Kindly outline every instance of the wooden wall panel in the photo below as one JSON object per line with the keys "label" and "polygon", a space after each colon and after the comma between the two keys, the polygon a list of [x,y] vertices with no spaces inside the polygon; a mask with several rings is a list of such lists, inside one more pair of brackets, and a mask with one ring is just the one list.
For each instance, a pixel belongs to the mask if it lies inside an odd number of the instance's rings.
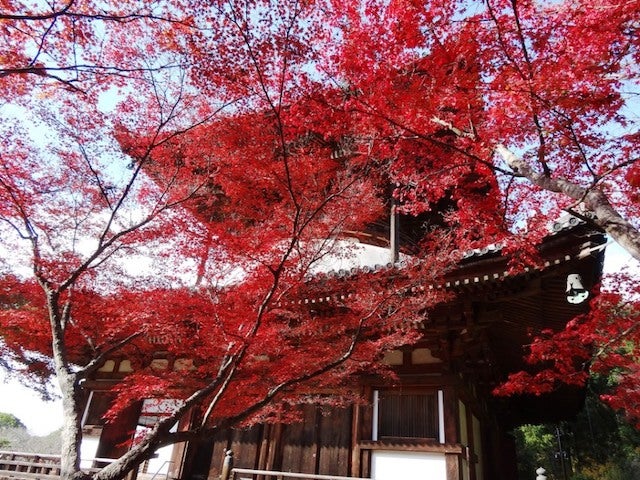
{"label": "wooden wall panel", "polygon": [[124,410],[115,422],[105,424],[103,428],[98,448],[96,453],[96,457],[101,458],[117,458],[127,452],[128,448],[127,442],[131,440],[135,434],[138,418],[140,414],[142,403],[137,402]]}
{"label": "wooden wall panel", "polygon": [[[181,474],[181,478],[188,478],[192,480],[204,480],[208,478],[210,465],[212,458],[212,449],[216,443],[208,440],[202,440],[198,441],[190,441],[182,455],[185,460]],[[171,458],[175,461],[180,460],[177,458]]]}
{"label": "wooden wall panel", "polygon": [[232,430],[229,448],[234,452],[234,467],[254,469],[258,467],[258,462],[260,450],[261,439],[263,427],[259,425],[248,429],[237,429]]}
{"label": "wooden wall panel", "polygon": [[[194,453],[193,442],[180,442],[175,444],[172,450],[168,475],[171,478],[194,478],[194,480],[207,478],[207,472],[210,458],[204,458],[205,466],[200,466],[203,470],[199,476],[193,477],[184,474],[196,463],[191,461]],[[183,431],[189,428],[193,421],[193,411],[180,419],[177,427],[178,431]],[[203,442],[205,450],[210,446],[208,442]],[[200,448],[196,453],[201,454]]]}
{"label": "wooden wall panel", "polygon": [[208,479],[219,479],[222,469],[223,463],[227,449],[228,443],[228,433],[224,432],[221,432],[209,441],[213,443],[211,450],[211,456],[208,474]]}
{"label": "wooden wall panel", "polygon": [[318,426],[319,412],[315,406],[310,405],[304,407],[303,414],[303,418],[301,422],[283,426],[282,440],[282,454],[281,469],[285,471],[305,473],[316,473],[317,469],[318,455]]}
{"label": "wooden wall panel", "polygon": [[352,408],[342,408],[340,409],[334,409],[329,412],[321,412],[320,420],[319,443],[319,467],[317,473],[329,475],[335,475],[346,476],[350,475],[350,462],[351,464],[350,452],[352,428]]}

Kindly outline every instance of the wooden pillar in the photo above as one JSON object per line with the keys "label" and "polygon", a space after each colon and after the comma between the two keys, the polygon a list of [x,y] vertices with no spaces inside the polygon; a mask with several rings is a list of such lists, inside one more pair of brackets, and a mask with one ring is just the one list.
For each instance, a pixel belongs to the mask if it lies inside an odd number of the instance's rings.
{"label": "wooden pillar", "polygon": [[443,388],[444,400],[443,404],[444,408],[444,418],[445,440],[446,444],[459,443],[458,428],[458,400],[454,386],[448,385]]}
{"label": "wooden pillar", "polygon": [[222,467],[220,479],[223,480],[229,480],[231,479],[234,460],[233,459],[233,450],[227,450],[225,456]]}
{"label": "wooden pillar", "polygon": [[361,407],[358,403],[352,406],[353,413],[352,416],[352,430],[351,453],[351,470],[350,475],[355,476],[360,476],[361,465],[360,464],[360,446],[359,448],[360,437],[361,411]]}
{"label": "wooden pillar", "polygon": [[447,480],[460,480],[460,455],[456,453],[445,453],[446,471],[446,476]]}
{"label": "wooden pillar", "polygon": [[398,262],[399,258],[399,216],[397,212],[397,204],[396,200],[392,196],[391,200],[390,223],[390,262],[394,263]]}

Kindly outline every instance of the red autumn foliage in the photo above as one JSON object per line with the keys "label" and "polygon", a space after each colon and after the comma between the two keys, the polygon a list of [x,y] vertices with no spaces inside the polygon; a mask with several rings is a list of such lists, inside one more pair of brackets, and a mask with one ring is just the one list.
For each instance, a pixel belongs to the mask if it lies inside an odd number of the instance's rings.
{"label": "red autumn foliage", "polygon": [[[403,294],[410,285],[429,283],[455,264],[464,250],[501,241],[515,268],[535,261],[535,245],[546,235],[549,222],[563,210],[579,213],[640,259],[636,100],[638,80],[640,2],[580,2],[450,1],[232,2],[183,0],[106,2],[76,1],[55,5],[9,0],[0,1],[0,94],[2,98],[0,189],[3,360],[26,362],[37,376],[57,373],[67,412],[63,444],[63,478],[71,478],[78,470],[80,407],[74,389],[110,356],[130,357],[139,368],[121,389],[113,414],[131,402],[168,389],[188,407],[200,407],[212,425],[284,415],[275,399],[294,401],[293,383],[322,382],[332,385],[369,364],[385,349],[414,339],[409,320],[440,298]],[[584,382],[589,367],[599,374],[614,372],[618,382],[607,401],[636,415],[628,406],[637,376],[634,285],[618,281],[620,293],[600,297],[589,316],[574,321],[560,335],[544,335],[532,343],[531,361],[551,362],[555,368],[516,376],[504,391],[545,391],[559,381]],[[317,262],[333,253],[336,237],[375,238],[375,224],[387,215],[391,195],[422,244],[403,247],[419,257],[402,275],[361,273],[347,279],[318,275]],[[168,420],[138,445],[137,455],[101,472],[100,478],[116,478],[150,453],[155,441],[177,441]],[[172,357],[193,359],[188,375],[144,368],[146,356],[157,348],[159,341]],[[329,297],[334,300],[317,311],[297,300]],[[226,395],[241,393],[244,402],[231,403]]]}
{"label": "red autumn foliage", "polygon": [[638,282],[627,273],[616,274],[616,286],[621,290],[614,292],[602,292],[592,301],[590,312],[569,322],[565,330],[557,333],[545,332],[533,339],[527,359],[533,368],[532,372],[521,372],[511,375],[505,384],[495,390],[497,395],[508,395],[524,393],[540,394],[554,390],[559,384],[584,385],[591,375],[604,376],[611,388],[601,399],[613,408],[624,412],[631,422],[640,428],[640,412],[637,401],[638,383],[638,353],[640,314],[637,303],[638,293]]}

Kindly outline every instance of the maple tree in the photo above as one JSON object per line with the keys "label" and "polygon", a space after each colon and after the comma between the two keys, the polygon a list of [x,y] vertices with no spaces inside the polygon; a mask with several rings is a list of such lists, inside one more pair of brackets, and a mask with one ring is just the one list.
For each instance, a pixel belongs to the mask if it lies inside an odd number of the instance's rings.
{"label": "maple tree", "polygon": [[534,339],[526,359],[529,364],[539,367],[532,371],[524,371],[511,374],[507,382],[496,389],[497,395],[509,395],[525,393],[541,394],[552,391],[560,384],[583,386],[593,377],[605,380],[608,388],[599,398],[614,409],[623,412],[630,423],[640,429],[640,411],[638,407],[638,383],[640,379],[637,347],[638,343],[639,313],[637,302],[638,290],[638,280],[627,272],[615,273],[617,290],[600,293],[592,303],[590,312],[571,320],[562,332],[544,331]]}
{"label": "maple tree", "polygon": [[[163,345],[175,357],[187,356],[194,361],[190,374],[139,369],[124,382],[112,415],[134,401],[168,391],[183,403],[117,462],[96,474],[96,478],[119,478],[163,444],[202,435],[208,429],[284,415],[275,401],[303,401],[290,386],[320,377],[331,385],[375,359],[381,350],[414,339],[406,321],[439,299],[398,295],[413,282],[427,283],[453,265],[464,250],[500,241],[515,260],[535,261],[535,244],[546,235],[549,220],[565,209],[603,229],[638,259],[637,120],[632,111],[637,80],[639,2],[444,1],[244,2],[98,2],[71,0],[65,4],[7,1],[0,3],[0,95],[5,99],[0,208],[6,242],[2,281],[3,362],[28,364],[27,374],[58,376],[64,400],[63,478],[79,477],[80,381],[91,376],[109,355],[145,356],[159,347],[149,337],[180,339]],[[315,265],[335,247],[335,235],[360,229],[387,214],[390,189],[400,212],[417,216],[439,209],[435,227],[445,227],[451,243],[441,241],[442,228],[427,232],[421,251],[430,256],[429,270],[420,263],[400,275],[364,274],[345,279],[320,275]],[[612,345],[592,335],[599,327],[587,323],[577,332],[588,357]],[[347,304],[314,311],[292,299],[333,296],[353,294]],[[191,408],[203,406],[201,428],[172,434],[170,427]],[[608,356],[607,367],[633,366],[634,355]],[[634,314],[618,345],[635,343]],[[154,262],[136,270],[130,258]],[[558,348],[566,361],[576,355]],[[229,402],[231,393],[244,402]]]}
{"label": "maple tree", "polygon": [[[426,8],[419,2],[382,2],[362,15],[351,14],[352,27],[344,38],[352,54],[335,55],[335,73],[354,93],[346,106],[363,118],[356,130],[395,160],[392,169],[404,189],[397,193],[408,200],[408,208],[417,210],[458,185],[468,172],[487,168],[494,172],[501,186],[501,198],[486,198],[484,202],[496,202],[477,211],[493,210],[499,204],[496,219],[504,218],[502,232],[527,233],[527,239],[535,241],[545,234],[549,220],[557,217],[561,210],[572,211],[605,231],[636,258],[640,258],[637,225],[637,157],[635,153],[637,126],[635,111],[638,76],[637,2],[605,2],[587,5],[580,2],[489,1],[482,4],[463,2],[439,2]],[[434,152],[428,159],[400,153],[407,138],[427,145]],[[457,211],[457,222],[474,227],[475,212],[465,205]],[[398,89],[394,86],[401,81],[412,88]],[[458,196],[463,205],[466,191]]]}
{"label": "maple tree", "polygon": [[[397,185],[395,193],[405,211],[420,213],[447,195],[458,205],[445,219],[459,233],[457,245],[462,250],[498,241],[514,262],[536,263],[535,247],[549,232],[549,224],[565,210],[607,234],[636,259],[640,259],[637,140],[638,136],[638,2],[550,2],[489,0],[485,2],[432,2],[426,6],[419,2],[371,2],[368,9],[347,13],[351,28],[344,34],[346,54],[336,54],[330,69],[349,93],[345,102],[330,102],[333,108],[351,112],[361,149],[390,160],[389,170]],[[612,374],[613,390],[601,398],[637,420],[638,344],[637,323],[637,282],[614,277],[609,280],[616,292],[604,294],[592,306],[592,314],[569,323],[563,333],[546,332],[532,343],[530,361],[543,367],[538,373],[522,372],[497,391],[503,394],[548,392],[562,382],[584,385],[590,374]],[[500,188],[488,188],[486,170],[493,172]],[[407,148],[408,144],[421,145],[426,154]]]}
{"label": "maple tree", "polygon": [[[307,90],[298,85],[310,54],[299,48],[314,32],[294,1],[266,23],[258,16],[271,14],[264,4],[247,8],[213,4],[206,20],[189,18],[187,5],[121,2],[111,10],[101,3],[70,2],[56,11],[53,5],[4,3],[1,18],[7,50],[2,69],[4,111],[0,206],[3,241],[1,288],[2,362],[36,386],[54,374],[62,392],[63,416],[61,478],[121,478],[165,444],[198,438],[218,429],[270,419],[293,420],[296,411],[282,406],[313,401],[345,401],[339,396],[321,399],[304,384],[328,385],[339,394],[341,380],[373,364],[384,350],[415,340],[416,314],[438,295],[406,296],[414,282],[427,283],[445,270],[447,254],[427,264],[415,263],[390,279],[387,270],[350,275],[322,275],[317,264],[339,247],[339,256],[348,257],[350,248],[335,239],[344,231],[356,231],[387,214],[385,175],[372,175],[364,161],[334,155],[334,144],[321,135],[309,135],[301,114],[292,107]],[[107,416],[114,419],[131,404],[147,398],[171,397],[174,409],[145,433],[124,456],[92,475],[80,470],[81,419],[84,403],[82,385],[111,357],[128,358],[136,369],[116,388],[117,398]],[[182,361],[180,369],[158,370],[149,361],[158,350]],[[196,411],[201,420],[188,430],[172,431],[173,424]],[[212,42],[217,48],[202,54]]]}

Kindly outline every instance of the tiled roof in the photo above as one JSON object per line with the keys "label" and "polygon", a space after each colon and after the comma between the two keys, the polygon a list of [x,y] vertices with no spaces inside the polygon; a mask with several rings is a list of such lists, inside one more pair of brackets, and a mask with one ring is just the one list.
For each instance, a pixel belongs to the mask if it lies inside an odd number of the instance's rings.
{"label": "tiled roof", "polygon": [[[479,274],[463,274],[458,278],[450,279],[436,285],[425,285],[412,288],[412,292],[437,289],[454,289],[477,285],[487,284],[505,279],[517,275],[505,270],[502,270]],[[536,267],[525,267],[521,273],[531,273],[568,262],[574,259],[581,259],[595,252],[604,249],[605,244],[589,240],[577,246],[577,251],[570,255],[563,251],[556,256],[550,256],[540,265]],[[405,260],[394,263],[367,265],[348,269],[330,270],[316,275],[334,278],[347,278],[353,275],[377,272],[385,270],[390,271],[396,269],[402,269],[406,264]],[[587,225],[584,220],[566,213],[550,225],[550,238],[562,232],[570,231],[580,225]],[[474,263],[484,257],[498,256],[503,247],[503,244],[492,244],[483,248],[471,250],[463,254],[462,261]],[[350,295],[333,294],[328,296],[320,296],[316,298],[305,298],[283,303],[296,304],[320,304],[346,300]]]}

